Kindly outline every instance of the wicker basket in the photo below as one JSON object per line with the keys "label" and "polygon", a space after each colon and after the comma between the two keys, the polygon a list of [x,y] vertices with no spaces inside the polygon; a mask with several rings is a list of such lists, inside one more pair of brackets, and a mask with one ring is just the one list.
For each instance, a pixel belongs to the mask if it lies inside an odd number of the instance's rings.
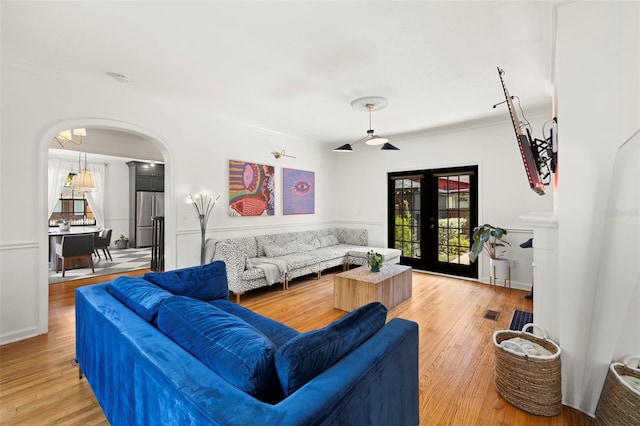
{"label": "wicker basket", "polygon": [[[634,356],[626,359],[623,363],[615,362],[610,365],[599,401],[595,413],[595,425],[640,425],[640,392],[633,389],[620,378],[624,375],[631,376],[640,379],[640,369],[631,367],[631,365],[639,366],[640,356]],[[631,364],[631,360],[636,360],[636,364]]]}
{"label": "wicker basket", "polygon": [[[522,331],[500,330],[495,332],[493,336],[496,357],[495,374],[495,385],[499,394],[512,405],[527,412],[537,415],[546,416],[554,416],[560,414],[562,406],[560,346],[547,338],[546,332],[536,324],[527,324],[522,328],[525,330],[531,326],[543,333],[542,337]],[[524,350],[516,351],[501,342],[515,337],[519,337],[539,345],[548,350],[552,354],[547,356],[525,355]]]}

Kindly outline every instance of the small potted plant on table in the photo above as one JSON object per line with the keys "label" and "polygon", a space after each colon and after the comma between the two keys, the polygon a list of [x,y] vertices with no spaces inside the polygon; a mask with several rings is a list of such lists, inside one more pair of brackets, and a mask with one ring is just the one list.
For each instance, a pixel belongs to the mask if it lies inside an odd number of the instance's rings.
{"label": "small potted plant on table", "polygon": [[370,250],[367,254],[367,262],[372,272],[379,272],[384,260],[383,255],[372,250]]}
{"label": "small potted plant on table", "polygon": [[470,252],[470,260],[475,261],[483,250],[489,256],[490,262],[490,278],[499,279],[510,279],[509,274],[509,260],[500,257],[504,254],[499,252],[499,248],[511,244],[503,239],[503,236],[507,234],[506,230],[502,228],[493,226],[489,224],[484,224],[475,228],[472,236],[473,242]]}
{"label": "small potted plant on table", "polygon": [[68,221],[63,218],[61,218],[56,221],[60,231],[69,231],[70,229],[70,225]]}
{"label": "small potted plant on table", "polygon": [[121,234],[119,238],[116,241],[115,239],[116,247],[119,249],[126,249],[129,241],[127,237],[122,234]]}

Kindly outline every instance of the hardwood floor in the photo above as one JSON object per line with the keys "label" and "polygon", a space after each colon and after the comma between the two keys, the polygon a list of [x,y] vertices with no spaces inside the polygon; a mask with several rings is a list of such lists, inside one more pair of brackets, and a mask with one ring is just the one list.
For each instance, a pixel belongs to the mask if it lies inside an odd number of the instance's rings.
{"label": "hardwood floor", "polygon": [[[491,336],[495,330],[507,329],[514,309],[532,311],[531,301],[525,300],[523,291],[498,289],[468,281],[413,272],[413,296],[389,312],[388,318],[399,317],[415,320],[420,325],[420,416],[422,425],[547,425],[592,425],[591,417],[565,406],[560,416],[547,418],[528,414],[509,405],[496,393],[493,382],[494,354]],[[38,425],[53,424],[76,425],[104,425],[108,424],[86,380],[78,380],[78,369],[70,363],[75,355],[75,334],[74,291],[76,287],[114,279],[110,276],[50,285],[50,333],[0,347],[0,425]],[[346,313],[333,308],[332,282],[335,272],[325,273],[319,281],[314,278],[293,281],[286,292],[276,287],[243,295],[241,304],[257,312],[282,322],[300,331],[306,331],[325,326]],[[497,321],[482,318],[486,310],[499,311],[500,315]],[[145,271],[135,271],[127,275],[140,275]]]}

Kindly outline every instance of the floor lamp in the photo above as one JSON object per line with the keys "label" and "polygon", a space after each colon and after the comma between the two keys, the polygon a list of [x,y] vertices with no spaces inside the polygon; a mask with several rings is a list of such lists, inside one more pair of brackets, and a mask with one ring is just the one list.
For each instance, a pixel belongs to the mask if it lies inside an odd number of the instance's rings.
{"label": "floor lamp", "polygon": [[208,220],[210,214],[221,195],[220,193],[214,200],[212,196],[208,194],[200,193],[192,196],[191,192],[188,195],[189,200],[194,208],[199,218],[201,230],[201,246],[200,261],[201,265],[205,265],[205,252],[206,230]]}

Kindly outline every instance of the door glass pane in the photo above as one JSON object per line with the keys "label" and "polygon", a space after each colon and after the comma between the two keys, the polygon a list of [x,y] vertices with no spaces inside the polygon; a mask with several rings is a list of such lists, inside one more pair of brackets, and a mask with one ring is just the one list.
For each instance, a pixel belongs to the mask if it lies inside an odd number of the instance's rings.
{"label": "door glass pane", "polygon": [[394,247],[401,250],[403,257],[417,258],[421,258],[420,243],[420,228],[421,224],[420,205],[420,184],[421,176],[396,178],[394,181],[395,194],[394,199],[395,224],[394,233]]}
{"label": "door glass pane", "polygon": [[468,174],[450,174],[433,176],[437,180],[438,196],[438,219],[437,223],[438,237],[438,261],[443,262],[466,265],[470,264],[468,253],[470,248],[471,227],[470,218],[470,178]]}

